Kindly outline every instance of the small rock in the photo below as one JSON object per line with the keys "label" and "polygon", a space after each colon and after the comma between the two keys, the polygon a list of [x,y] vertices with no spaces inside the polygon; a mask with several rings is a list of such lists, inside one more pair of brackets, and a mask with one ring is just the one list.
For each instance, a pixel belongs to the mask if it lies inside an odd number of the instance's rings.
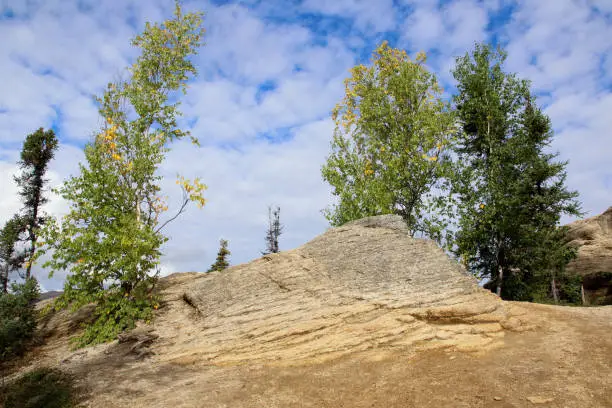
{"label": "small rock", "polygon": [[550,398],[537,396],[529,396],[531,397],[527,397],[527,400],[532,403],[535,404],[543,404],[548,403],[554,401],[554,398]]}
{"label": "small rock", "polygon": [[496,401],[501,401],[502,399],[501,397],[497,396],[496,396],[492,398]]}

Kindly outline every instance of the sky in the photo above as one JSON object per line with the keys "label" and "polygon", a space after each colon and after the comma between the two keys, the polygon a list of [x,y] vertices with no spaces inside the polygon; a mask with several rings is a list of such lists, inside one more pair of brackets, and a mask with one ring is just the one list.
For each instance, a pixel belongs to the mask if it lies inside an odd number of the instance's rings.
{"label": "sky", "polygon": [[[207,186],[207,204],[202,210],[193,205],[164,231],[171,238],[163,249],[161,274],[207,270],[215,258],[221,237],[228,240],[232,264],[247,262],[262,255],[269,205],[279,206],[284,232],[280,238],[280,250],[295,249],[330,227],[320,211],[334,202],[330,187],[321,178],[320,169],[329,153],[333,127],[329,112],[343,97],[343,81],[354,64],[367,63],[372,52],[383,39],[413,55],[422,50],[428,54],[428,67],[435,72],[449,97],[455,88],[451,72],[455,58],[469,52],[477,41],[501,45],[508,51],[507,70],[531,81],[538,102],[552,121],[555,137],[550,150],[559,152],[559,160],[569,161],[567,187],[578,192],[587,217],[597,215],[612,205],[612,133],[612,0],[505,1],[501,0],[265,0],[215,1],[183,0],[185,11],[204,11],[205,44],[193,61],[201,74],[189,84],[188,94],[182,99],[183,126],[203,143],[199,150],[188,141],[175,143],[159,171],[164,176],[162,193],[169,196],[170,212],[177,207],[182,193],[174,183],[177,172],[187,177],[200,177]],[[122,76],[138,54],[129,40],[143,29],[146,21],[160,22],[172,15],[174,2],[170,0],[0,0],[0,226],[20,208],[12,176],[18,172],[16,164],[24,137],[40,127],[55,129],[61,144],[48,173],[51,188],[78,172],[78,163],[83,159],[83,148],[101,123],[93,97],[102,93],[106,84]],[[65,272],[56,274],[51,278],[38,266],[33,270],[44,291],[62,289]],[[52,194],[45,211],[58,217],[67,212],[68,204]]]}

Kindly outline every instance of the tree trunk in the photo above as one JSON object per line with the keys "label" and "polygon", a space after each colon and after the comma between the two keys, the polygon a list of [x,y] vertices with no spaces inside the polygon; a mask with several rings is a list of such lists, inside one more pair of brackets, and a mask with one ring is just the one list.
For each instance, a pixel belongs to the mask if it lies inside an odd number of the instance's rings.
{"label": "tree trunk", "polygon": [[553,297],[555,303],[558,303],[559,301],[558,290],[557,290],[555,278],[553,277],[551,281],[551,289]]}
{"label": "tree trunk", "polygon": [[27,262],[26,273],[26,280],[30,279],[31,273],[32,263],[36,246],[37,237],[35,231],[35,229],[38,223],[38,211],[40,203],[41,194],[41,190],[39,188],[36,192],[34,208],[33,206],[32,210],[33,212],[29,231],[30,249],[29,254],[29,258]]}
{"label": "tree trunk", "polygon": [[502,286],[503,278],[503,268],[500,264],[498,267],[498,277],[496,294],[500,297],[501,297]]}
{"label": "tree trunk", "polygon": [[581,285],[581,292],[582,304],[583,306],[587,304],[585,294],[584,287],[582,283]]}
{"label": "tree trunk", "polygon": [[0,279],[2,286],[2,293],[7,293],[8,289],[8,265],[6,265],[6,268],[0,272],[3,275],[0,275]]}

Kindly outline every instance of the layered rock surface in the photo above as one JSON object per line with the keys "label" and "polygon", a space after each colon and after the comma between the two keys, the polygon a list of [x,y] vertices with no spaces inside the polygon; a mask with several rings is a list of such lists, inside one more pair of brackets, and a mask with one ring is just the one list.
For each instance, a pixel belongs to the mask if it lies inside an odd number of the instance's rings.
{"label": "layered rock surface", "polygon": [[568,240],[570,245],[578,248],[578,257],[567,265],[567,271],[582,275],[587,298],[590,303],[612,304],[612,206],[603,213],[597,216],[569,223]]}
{"label": "layered rock surface", "polygon": [[176,346],[160,359],[186,364],[191,362],[230,363],[249,361],[277,361],[286,363],[302,360],[319,360],[374,348],[425,348],[454,346],[460,349],[481,349],[503,336],[503,326],[517,328],[521,323],[509,316],[503,304],[495,295],[478,287],[477,282],[431,241],[411,238],[399,216],[381,216],[362,219],[328,231],[310,242],[294,250],[265,256],[252,262],[201,276],[184,288],[171,283],[172,298],[181,299],[190,306],[197,336],[170,329],[166,332],[160,331],[160,341],[170,342]]}
{"label": "layered rock surface", "polygon": [[479,285],[431,241],[410,238],[400,219],[393,217],[374,217],[332,229],[299,248],[212,273],[178,273],[159,280],[162,304],[151,324],[121,335],[118,341],[77,350],[70,348],[69,338],[79,333],[79,323],[91,318],[91,306],[72,314],[65,310],[47,315],[39,324],[44,339],[18,366],[2,375],[7,383],[37,366],[52,366],[73,374],[83,395],[83,406],[111,408],[218,407],[329,407],[484,407],[493,406],[524,407],[546,400],[549,407],[608,407],[612,397],[612,337],[612,306],[579,308],[502,301]]}

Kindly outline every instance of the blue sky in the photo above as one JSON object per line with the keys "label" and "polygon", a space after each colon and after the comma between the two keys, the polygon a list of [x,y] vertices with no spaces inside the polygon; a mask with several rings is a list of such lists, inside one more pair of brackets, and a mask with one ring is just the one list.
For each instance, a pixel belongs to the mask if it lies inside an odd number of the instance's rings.
{"label": "blue sky", "polygon": [[[609,163],[612,146],[612,2],[605,0],[509,1],[495,0],[414,0],[340,0],[183,1],[185,9],[205,11],[206,43],[195,60],[201,75],[192,82],[183,103],[184,123],[204,145],[197,150],[188,142],[175,144],[162,168],[164,192],[176,206],[181,193],[173,183],[177,172],[189,177],[199,176],[208,186],[208,204],[200,211],[194,206],[166,230],[170,237],[163,259],[162,273],[206,270],[214,260],[220,238],[228,239],[233,264],[257,258],[263,248],[268,204],[280,205],[285,234],[281,236],[281,249],[295,248],[326,230],[328,224],[319,211],[333,202],[330,189],[320,178],[320,168],[328,153],[333,127],[328,114],[343,95],[343,81],[352,65],[367,61],[373,49],[384,39],[412,54],[422,50],[428,53],[428,65],[437,75],[449,95],[453,90],[452,69],[455,57],[470,51],[476,40],[502,44],[508,51],[507,69],[531,80],[539,102],[551,118],[556,135],[551,149],[559,152],[561,160],[569,160],[567,184],[579,193],[587,215],[596,215],[612,204],[612,168]],[[121,76],[136,54],[129,41],[149,21],[161,21],[172,14],[173,0],[103,0],[0,0],[0,150],[0,223],[6,221],[19,207],[12,177],[23,138],[38,127],[55,128],[62,144],[49,173],[53,186],[77,171],[83,146],[101,123],[91,95],[100,95],[106,83]],[[35,271],[46,290],[62,287],[63,273],[50,280],[41,269]],[[47,206],[47,211],[57,216],[65,213],[68,205],[55,196]]]}

